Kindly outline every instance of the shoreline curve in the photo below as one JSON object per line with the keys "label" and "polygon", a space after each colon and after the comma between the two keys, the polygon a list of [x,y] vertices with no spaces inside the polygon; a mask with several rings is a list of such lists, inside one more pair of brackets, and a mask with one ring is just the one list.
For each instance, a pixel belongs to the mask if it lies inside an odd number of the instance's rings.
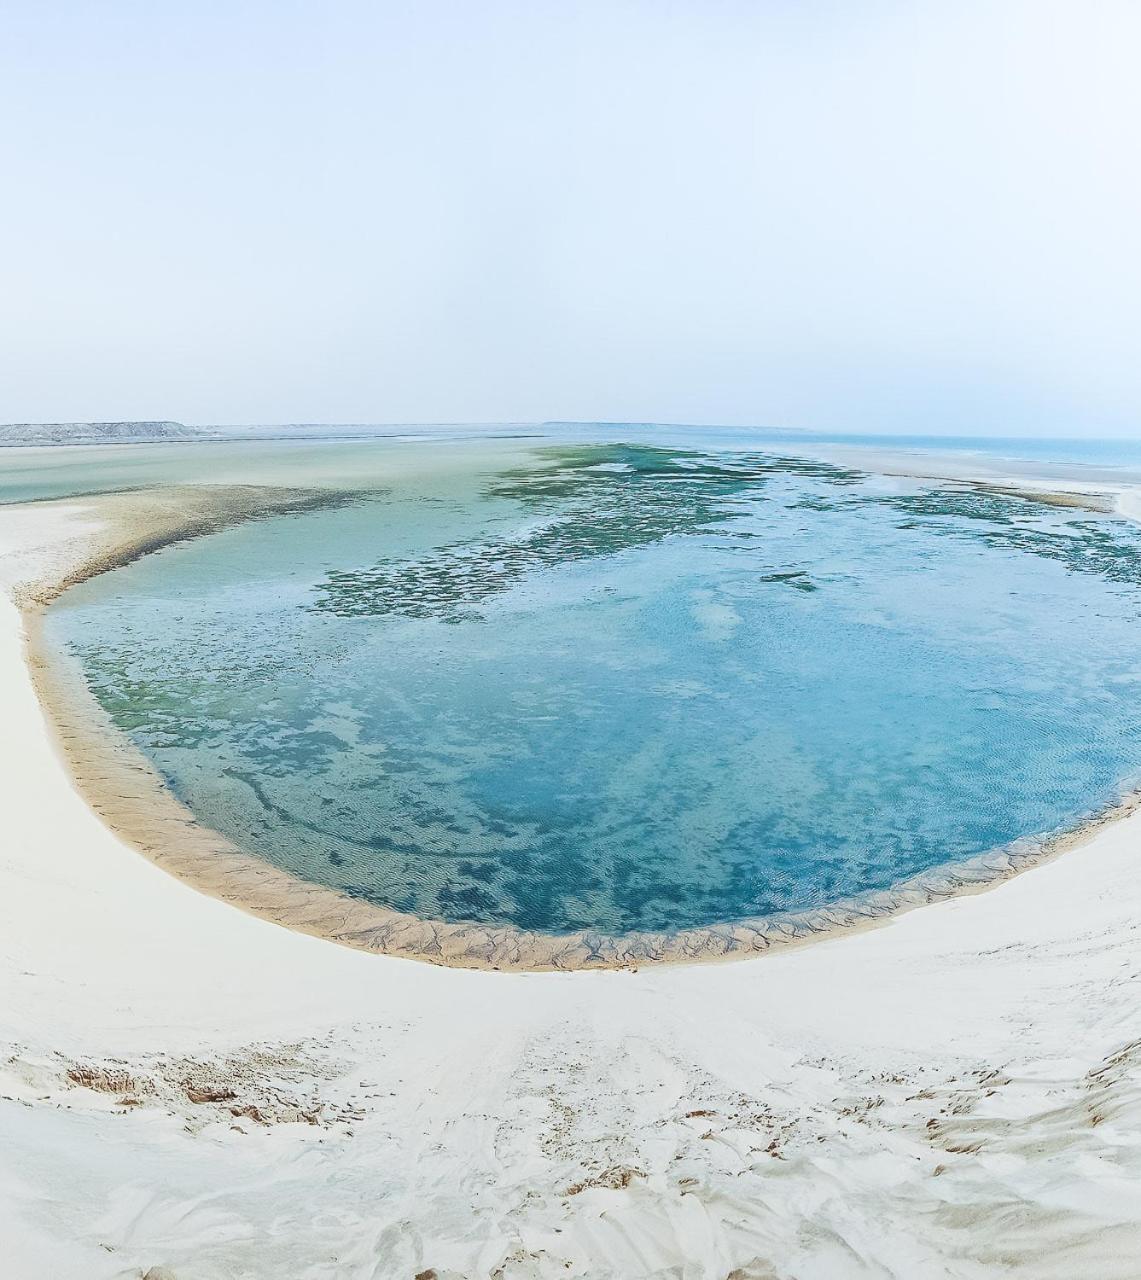
{"label": "shoreline curve", "polygon": [[194,539],[249,520],[286,516],[366,499],[368,493],[230,485],[168,487],[52,501],[51,505],[81,507],[98,518],[99,529],[66,541],[19,583],[13,595],[24,619],[26,660],[53,738],[81,796],[108,828],[156,865],[201,892],[275,924],[359,950],[459,968],[532,972],[610,969],[741,959],[875,927],[919,906],[988,889],[1085,843],[1099,831],[1141,809],[1141,792],[1130,793],[1097,814],[1063,831],[1019,840],[964,861],[911,877],[893,887],[801,912],[700,926],[675,932],[545,934],[509,926],[431,920],[387,908],[299,878],[246,851],[204,825],[170,791],[156,769],[112,722],[89,690],[76,661],[50,643],[43,628],[47,608],[72,586],[173,544]]}

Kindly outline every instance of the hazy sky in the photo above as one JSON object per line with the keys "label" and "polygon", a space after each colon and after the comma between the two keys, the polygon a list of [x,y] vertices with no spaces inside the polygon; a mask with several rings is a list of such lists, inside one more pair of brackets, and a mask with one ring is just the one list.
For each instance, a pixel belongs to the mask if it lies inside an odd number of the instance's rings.
{"label": "hazy sky", "polygon": [[943,432],[1141,435],[1141,4],[1133,0],[940,0],[932,3],[680,0],[310,0],[0,0],[0,421],[161,417],[200,422],[614,419]]}

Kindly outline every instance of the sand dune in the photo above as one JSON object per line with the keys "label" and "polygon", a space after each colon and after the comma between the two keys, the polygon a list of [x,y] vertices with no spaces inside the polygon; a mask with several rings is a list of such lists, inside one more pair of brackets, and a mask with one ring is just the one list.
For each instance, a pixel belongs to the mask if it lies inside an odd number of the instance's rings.
{"label": "sand dune", "polygon": [[[256,919],[185,886],[125,846],[84,805],[54,749],[23,658],[20,615],[6,596],[0,603],[0,1231],[7,1275],[92,1280],[171,1274],[179,1280],[261,1277],[540,1277],[839,1280],[849,1277],[1137,1277],[1141,1268],[1141,826],[1136,817],[1103,829],[1084,846],[984,893],[914,910],[876,929],[736,963],[623,972],[508,974],[454,970],[348,950]],[[0,508],[0,576],[10,591],[71,540],[98,532],[92,503]]]}

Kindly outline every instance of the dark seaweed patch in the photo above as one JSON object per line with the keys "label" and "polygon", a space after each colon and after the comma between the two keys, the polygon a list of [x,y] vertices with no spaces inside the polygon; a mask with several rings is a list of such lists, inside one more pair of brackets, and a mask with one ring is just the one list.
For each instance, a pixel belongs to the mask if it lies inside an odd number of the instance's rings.
{"label": "dark seaweed patch", "polygon": [[903,530],[921,530],[936,535],[976,541],[992,549],[1021,552],[1057,562],[1071,572],[1096,575],[1112,582],[1133,587],[1141,586],[1141,538],[1134,526],[1123,521],[1064,518],[1053,503],[987,491],[940,488],[916,494],[857,499],[893,508],[909,517],[896,526]]}
{"label": "dark seaweed patch", "polygon": [[767,583],[780,583],[804,592],[814,592],[819,589],[817,585],[805,571],[788,571],[786,572],[775,572],[761,575],[759,581]]}
{"label": "dark seaweed patch", "polygon": [[511,500],[540,524],[517,536],[450,544],[416,560],[383,560],[367,570],[330,572],[318,588],[314,608],[344,617],[399,616],[457,622],[477,619],[475,607],[502,593],[529,573],[573,562],[612,556],[672,537],[721,531],[762,497],[763,486],[774,476],[793,475],[834,485],[853,485],[863,477],[857,471],[811,460],[753,455],[724,458],[644,446],[607,445],[545,451],[551,460],[547,467],[511,470],[488,487],[490,498]]}

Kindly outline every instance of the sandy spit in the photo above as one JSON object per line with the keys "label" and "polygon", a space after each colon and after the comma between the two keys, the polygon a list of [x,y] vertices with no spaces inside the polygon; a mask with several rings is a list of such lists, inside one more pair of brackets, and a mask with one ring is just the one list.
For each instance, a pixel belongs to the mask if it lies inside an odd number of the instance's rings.
{"label": "sandy spit", "polygon": [[132,850],[82,800],[49,731],[25,658],[21,603],[80,545],[108,536],[105,520],[88,501],[0,508],[0,851],[0,1229],[8,1274],[29,1280],[121,1280],[163,1267],[178,1280],[254,1278],[570,1277],[624,1280],[844,1280],[848,1277],[1122,1277],[1141,1275],[1141,879],[1136,872],[1141,820],[1136,815],[1101,829],[1082,848],[990,889],[892,917],[879,927],[732,965],[654,967],[640,972],[505,973],[443,968],[333,945],[254,917],[193,889]]}

